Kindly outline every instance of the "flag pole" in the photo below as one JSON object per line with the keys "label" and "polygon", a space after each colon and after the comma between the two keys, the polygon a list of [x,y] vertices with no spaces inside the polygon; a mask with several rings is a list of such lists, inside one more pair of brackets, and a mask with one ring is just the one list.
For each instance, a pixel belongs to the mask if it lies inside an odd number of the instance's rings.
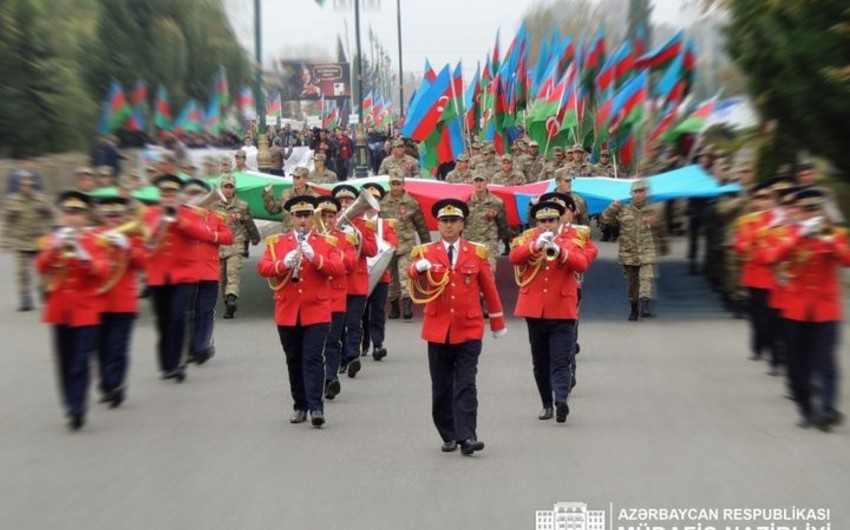
{"label": "flag pole", "polygon": [[[465,127],[465,117],[460,117],[457,101],[457,96],[455,88],[455,84],[454,75],[452,74],[450,81],[450,86],[452,94],[452,99],[456,117],[456,119],[464,118],[463,121]],[[463,143],[463,151],[466,152],[467,150],[467,139],[464,134]],[[462,61],[459,61],[458,65],[460,66],[461,74],[461,85],[462,83]]]}

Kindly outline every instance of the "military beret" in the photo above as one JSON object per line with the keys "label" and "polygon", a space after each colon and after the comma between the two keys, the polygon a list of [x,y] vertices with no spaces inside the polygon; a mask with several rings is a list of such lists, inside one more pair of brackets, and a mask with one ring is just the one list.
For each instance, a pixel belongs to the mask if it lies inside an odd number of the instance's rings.
{"label": "military beret", "polygon": [[565,212],[565,206],[555,201],[541,201],[531,207],[531,217],[537,220],[552,219],[559,219]]}
{"label": "military beret", "polygon": [[456,218],[465,219],[469,214],[469,210],[467,204],[459,199],[447,198],[435,202],[431,209],[432,215],[438,219]]}
{"label": "military beret", "polygon": [[308,195],[299,195],[291,198],[285,202],[284,209],[291,214],[302,212],[308,212],[312,213],[315,209],[315,198]]}

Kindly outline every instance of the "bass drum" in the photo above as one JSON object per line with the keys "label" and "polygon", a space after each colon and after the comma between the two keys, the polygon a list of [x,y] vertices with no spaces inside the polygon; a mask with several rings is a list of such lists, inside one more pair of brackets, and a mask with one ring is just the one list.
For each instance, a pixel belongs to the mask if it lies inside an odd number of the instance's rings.
{"label": "bass drum", "polygon": [[384,273],[390,264],[395,254],[396,249],[379,237],[378,242],[378,253],[373,257],[367,258],[367,262],[369,281],[369,296],[379,282]]}

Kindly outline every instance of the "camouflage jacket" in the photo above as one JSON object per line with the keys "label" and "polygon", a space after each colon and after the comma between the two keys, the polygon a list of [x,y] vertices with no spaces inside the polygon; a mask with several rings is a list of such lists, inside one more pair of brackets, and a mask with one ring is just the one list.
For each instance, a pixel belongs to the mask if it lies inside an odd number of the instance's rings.
{"label": "camouflage jacket", "polygon": [[[647,203],[639,207],[633,204],[621,205],[611,204],[602,214],[601,219],[603,226],[619,227],[620,231],[618,260],[623,265],[637,265],[656,264],[659,252],[659,247],[663,247],[663,228],[664,224],[657,208],[653,205]],[[649,222],[654,217],[655,225],[651,226]]]}
{"label": "camouflage jacket", "polygon": [[422,210],[418,201],[406,192],[401,196],[397,198],[388,193],[381,202],[381,217],[385,219],[393,219],[398,220],[395,229],[398,239],[397,256],[409,253],[416,244],[415,239],[418,233],[421,244],[431,242],[430,236]]}
{"label": "camouflage jacket", "polygon": [[609,163],[608,165],[597,164],[591,167],[590,176],[597,177],[606,177],[615,178],[615,167],[613,163]]}
{"label": "camouflage jacket", "polygon": [[[279,198],[275,198],[271,189],[265,188],[262,193],[262,198],[265,210],[271,215],[275,215],[283,213],[283,206],[289,198],[302,194],[313,196],[317,196],[310,186],[306,186],[304,190],[297,192],[294,187],[283,190]],[[288,214],[284,214],[282,218],[283,224],[283,232],[288,231],[291,227],[291,222]]]}
{"label": "camouflage jacket", "polygon": [[445,181],[449,183],[471,183],[473,174],[472,170],[468,170],[462,173],[458,169],[454,169],[446,175]]}
{"label": "camouflage jacket", "polygon": [[490,183],[511,186],[520,186],[526,183],[525,177],[521,171],[515,170],[510,173],[505,172],[500,170],[492,176]]}
{"label": "camouflage jacket", "polygon": [[555,178],[555,172],[559,169],[566,166],[562,163],[557,165],[554,161],[549,161],[544,164],[539,180],[549,180]]}
{"label": "camouflage jacket", "polygon": [[487,191],[485,197],[480,198],[474,192],[467,202],[469,209],[469,216],[466,221],[463,235],[466,240],[487,245],[496,244],[500,241],[510,237],[506,216],[505,206],[501,198]]}
{"label": "camouflage jacket", "polygon": [[479,163],[475,167],[474,174],[483,174],[488,181],[492,183],[495,175],[501,171],[501,165],[497,162],[487,163],[486,158],[482,158]]}
{"label": "camouflage jacket", "polygon": [[212,210],[223,215],[224,219],[234,238],[233,244],[220,246],[219,252],[221,259],[234,255],[242,254],[244,251],[244,245],[246,241],[250,241],[250,243],[255,245],[259,243],[260,239],[259,232],[250,213],[248,205],[245,201],[239,199],[235,199],[230,203],[221,201],[214,205]]}
{"label": "camouflage jacket", "polygon": [[723,220],[724,226],[723,245],[730,247],[734,246],[738,226],[737,221],[740,217],[750,212],[748,205],[748,200],[745,196],[739,195],[727,195],[722,197],[718,200],[716,212],[719,218]]}
{"label": "camouflage jacket", "polygon": [[41,193],[36,193],[31,199],[17,193],[9,195],[3,202],[2,213],[2,238],[3,246],[18,251],[34,251],[39,250],[38,239],[50,232],[54,219],[54,213],[52,205],[47,196]]}
{"label": "camouflage jacket", "polygon": [[333,184],[337,183],[338,179],[336,173],[325,168],[321,173],[315,169],[309,172],[308,179],[309,182],[315,184]]}
{"label": "camouflage jacket", "polygon": [[540,180],[542,176],[545,160],[540,154],[536,158],[527,153],[520,156],[518,162],[519,166],[525,175],[527,182],[531,183]]}
{"label": "camouflage jacket", "polygon": [[414,158],[408,155],[404,155],[400,160],[393,155],[388,155],[381,163],[378,173],[380,175],[388,175],[391,170],[395,169],[400,170],[405,177],[419,177],[419,168],[418,161]]}

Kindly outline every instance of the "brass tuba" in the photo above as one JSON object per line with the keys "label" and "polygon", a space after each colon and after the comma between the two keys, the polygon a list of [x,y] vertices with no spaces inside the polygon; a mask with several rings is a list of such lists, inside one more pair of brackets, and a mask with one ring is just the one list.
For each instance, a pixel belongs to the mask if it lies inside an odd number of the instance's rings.
{"label": "brass tuba", "polygon": [[209,209],[220,201],[225,201],[225,197],[219,188],[213,184],[210,190],[207,194],[198,197],[186,203],[189,206],[193,208],[204,209],[208,210]]}
{"label": "brass tuba", "polygon": [[362,242],[363,238],[358,228],[353,224],[353,220],[359,217],[365,212],[370,209],[380,212],[380,205],[373,195],[361,189],[358,197],[339,217],[336,224],[337,230],[344,230],[347,226],[351,226],[357,234],[357,255],[359,258],[362,248]]}

